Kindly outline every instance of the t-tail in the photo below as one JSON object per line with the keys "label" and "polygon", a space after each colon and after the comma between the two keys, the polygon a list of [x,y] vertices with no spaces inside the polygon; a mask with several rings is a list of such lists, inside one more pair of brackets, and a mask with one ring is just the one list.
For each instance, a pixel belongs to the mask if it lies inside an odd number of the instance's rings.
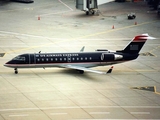
{"label": "t-tail", "polygon": [[139,54],[140,51],[145,43],[148,39],[155,39],[155,38],[150,36],[147,34],[140,34],[142,35],[135,36],[129,43],[121,52],[125,53],[134,54]]}

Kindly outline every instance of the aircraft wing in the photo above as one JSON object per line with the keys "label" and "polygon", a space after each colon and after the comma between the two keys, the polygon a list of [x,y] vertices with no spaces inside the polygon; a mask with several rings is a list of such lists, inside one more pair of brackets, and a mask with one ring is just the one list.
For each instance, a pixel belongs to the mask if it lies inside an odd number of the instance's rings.
{"label": "aircraft wing", "polygon": [[81,70],[95,73],[102,74],[107,74],[109,72],[104,72],[91,69],[83,67],[72,65],[63,65],[63,67],[68,68],[74,69],[77,70]]}

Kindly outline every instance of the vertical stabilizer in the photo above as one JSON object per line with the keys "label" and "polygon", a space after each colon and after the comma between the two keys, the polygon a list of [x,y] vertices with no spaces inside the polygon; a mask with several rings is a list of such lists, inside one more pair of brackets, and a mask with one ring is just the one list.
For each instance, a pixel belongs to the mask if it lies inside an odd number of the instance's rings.
{"label": "vertical stabilizer", "polygon": [[138,54],[145,43],[148,39],[155,39],[155,38],[150,36],[147,34],[140,34],[142,35],[135,36],[124,49],[125,50],[122,50],[123,53]]}

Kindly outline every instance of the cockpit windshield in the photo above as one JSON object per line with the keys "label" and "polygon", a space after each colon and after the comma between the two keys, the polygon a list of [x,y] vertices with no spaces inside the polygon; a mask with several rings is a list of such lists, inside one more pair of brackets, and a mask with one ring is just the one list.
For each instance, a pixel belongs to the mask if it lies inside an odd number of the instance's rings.
{"label": "cockpit windshield", "polygon": [[25,57],[23,56],[18,56],[12,59],[14,60],[21,61],[25,61]]}

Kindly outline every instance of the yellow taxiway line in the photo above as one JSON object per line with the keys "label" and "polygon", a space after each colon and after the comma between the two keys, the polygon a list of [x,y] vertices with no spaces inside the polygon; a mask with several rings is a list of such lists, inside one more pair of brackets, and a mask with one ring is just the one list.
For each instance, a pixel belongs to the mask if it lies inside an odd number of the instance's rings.
{"label": "yellow taxiway line", "polygon": [[76,38],[74,38],[67,40],[69,39],[65,40],[59,41],[58,42],[50,43],[42,45],[37,46],[33,46],[26,48],[18,49],[6,52],[6,54],[15,52],[24,51],[36,48],[47,46],[53,44],[62,42],[73,41],[79,39],[91,37],[104,34],[117,31],[126,29],[131,28],[132,28],[144,25],[149,24],[156,22],[158,22],[158,20],[154,20],[156,21],[150,21],[142,23],[136,25],[132,25],[119,28],[109,30],[97,33],[88,35],[81,36]]}

